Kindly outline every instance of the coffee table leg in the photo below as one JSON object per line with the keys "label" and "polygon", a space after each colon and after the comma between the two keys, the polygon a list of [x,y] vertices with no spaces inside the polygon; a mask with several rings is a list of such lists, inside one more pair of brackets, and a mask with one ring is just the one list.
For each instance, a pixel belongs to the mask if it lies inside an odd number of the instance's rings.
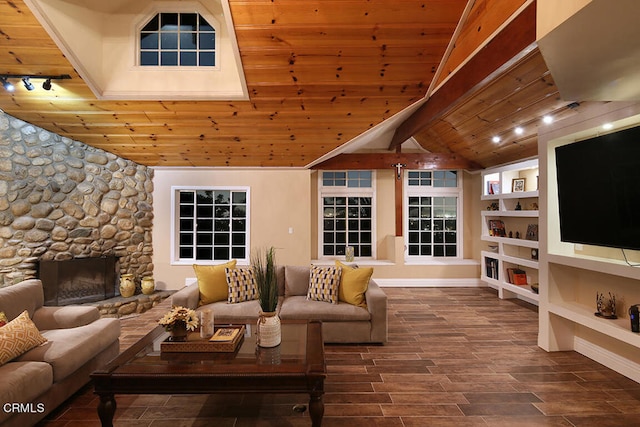
{"label": "coffee table leg", "polygon": [[98,414],[101,421],[102,427],[113,427],[113,419],[116,409],[116,402],[113,394],[100,394],[100,401],[98,407]]}
{"label": "coffee table leg", "polygon": [[324,412],[323,393],[310,393],[309,412],[312,422],[312,427],[320,427],[321,425]]}

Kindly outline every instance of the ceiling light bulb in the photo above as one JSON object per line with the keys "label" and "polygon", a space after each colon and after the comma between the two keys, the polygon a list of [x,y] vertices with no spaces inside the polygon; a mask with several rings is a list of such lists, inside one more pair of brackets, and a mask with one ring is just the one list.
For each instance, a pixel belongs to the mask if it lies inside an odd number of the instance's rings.
{"label": "ceiling light bulb", "polygon": [[522,135],[524,131],[522,127],[516,127],[514,130],[517,135]]}
{"label": "ceiling light bulb", "polygon": [[27,77],[22,79],[24,86],[28,91],[31,91],[35,89],[34,85],[31,83],[29,77]]}
{"label": "ceiling light bulb", "polygon": [[47,90],[47,91],[51,89],[51,79],[47,79],[43,84],[43,89]]}
{"label": "ceiling light bulb", "polygon": [[549,115],[545,115],[543,118],[543,122],[546,124],[550,124],[553,123],[553,117]]}
{"label": "ceiling light bulb", "polygon": [[10,92],[13,92],[15,88],[13,84],[6,80],[8,79],[5,78],[1,78],[0,81],[5,89],[6,90]]}
{"label": "ceiling light bulb", "polygon": [[492,142],[497,143],[499,143],[501,140],[499,136],[495,136],[492,138]]}

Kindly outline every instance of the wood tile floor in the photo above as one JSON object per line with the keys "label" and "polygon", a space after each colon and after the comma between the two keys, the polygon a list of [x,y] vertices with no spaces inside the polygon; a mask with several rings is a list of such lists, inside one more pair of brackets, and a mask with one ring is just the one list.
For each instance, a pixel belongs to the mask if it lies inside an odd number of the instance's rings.
{"label": "wood tile floor", "polygon": [[[640,385],[574,352],[547,353],[537,347],[537,308],[522,302],[497,299],[495,291],[487,288],[384,288],[389,298],[389,345],[326,345],[328,375],[326,383],[324,427],[332,427],[517,426],[640,426]],[[310,426],[309,414],[293,412],[293,405],[307,403],[304,395],[189,396],[136,395],[117,397],[116,427],[193,427]],[[96,410],[98,400],[88,385],[38,425],[48,427],[99,426]],[[168,301],[141,316],[122,320],[122,348],[130,345],[147,331],[167,308]]]}

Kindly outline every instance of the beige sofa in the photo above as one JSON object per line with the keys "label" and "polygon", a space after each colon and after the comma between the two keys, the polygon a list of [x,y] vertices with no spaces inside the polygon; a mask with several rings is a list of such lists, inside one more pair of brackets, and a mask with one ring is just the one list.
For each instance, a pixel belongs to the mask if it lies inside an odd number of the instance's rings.
{"label": "beige sofa", "polygon": [[[323,325],[323,337],[325,343],[379,343],[383,344],[387,342],[387,296],[374,280],[370,280],[365,294],[366,308],[360,307],[342,302],[335,304],[319,301],[313,301],[306,298],[311,268],[298,266],[277,266],[279,296],[278,310],[280,318],[284,321],[289,319],[320,320]],[[214,312],[215,323],[234,323],[257,320],[260,307],[257,300],[232,303],[220,301],[200,306],[200,297],[197,281],[172,295],[172,305],[182,306],[198,310],[208,309]]]}
{"label": "beige sofa", "polygon": [[90,373],[116,356],[119,350],[120,322],[115,318],[100,318],[97,308],[86,306],[71,306],[55,307],[43,306],[44,298],[42,283],[36,279],[31,279],[0,289],[0,312],[4,312],[9,321],[13,320],[25,310],[41,334],[47,341],[10,361],[0,367],[0,426],[5,427],[12,426],[21,427],[32,426],[90,381]]}

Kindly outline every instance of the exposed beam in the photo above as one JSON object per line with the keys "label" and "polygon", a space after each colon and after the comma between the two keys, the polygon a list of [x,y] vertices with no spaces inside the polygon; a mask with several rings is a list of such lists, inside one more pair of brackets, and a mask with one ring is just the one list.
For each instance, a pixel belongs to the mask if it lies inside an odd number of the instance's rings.
{"label": "exposed beam", "polygon": [[536,3],[534,2],[527,7],[459,70],[415,112],[397,128],[388,149],[392,150],[425,128],[434,120],[440,117],[468,96],[490,82],[494,76],[500,74],[514,64],[535,47],[536,39]]}
{"label": "exposed beam", "polygon": [[452,154],[416,153],[344,153],[336,156],[323,162],[313,166],[312,169],[325,170],[370,169],[392,169],[396,163],[406,164],[406,169],[450,170],[454,169],[477,170],[483,168],[479,165],[459,156]]}

